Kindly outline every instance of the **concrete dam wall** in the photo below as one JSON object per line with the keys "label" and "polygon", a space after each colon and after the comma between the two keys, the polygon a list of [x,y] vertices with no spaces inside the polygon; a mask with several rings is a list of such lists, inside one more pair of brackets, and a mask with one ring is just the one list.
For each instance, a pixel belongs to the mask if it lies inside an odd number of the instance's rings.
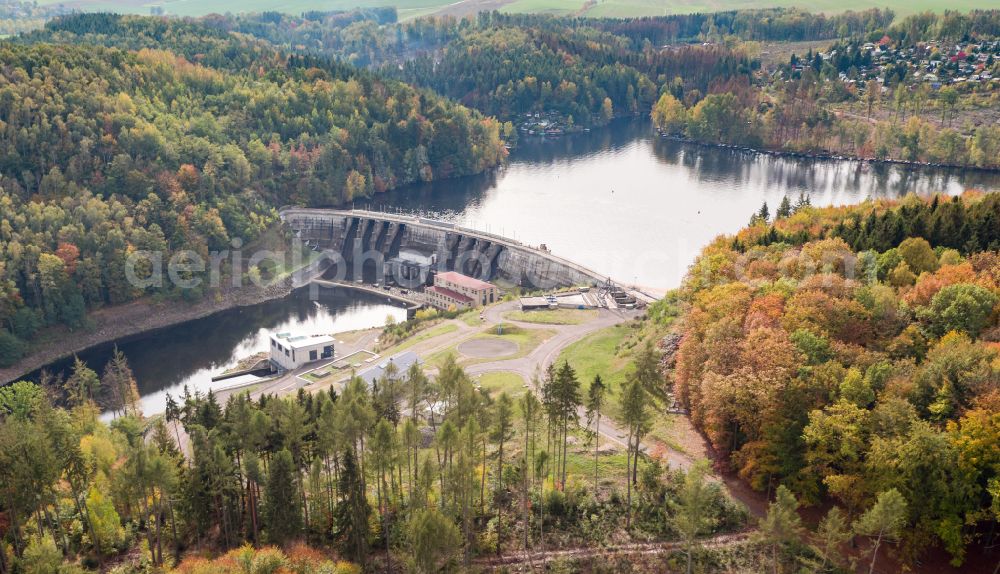
{"label": "concrete dam wall", "polygon": [[415,286],[425,279],[428,271],[457,271],[486,281],[506,283],[529,289],[551,289],[561,287],[604,284],[608,278],[577,264],[553,255],[547,251],[527,246],[505,237],[464,228],[451,223],[414,216],[355,210],[351,211],[325,209],[287,208],[279,212],[282,218],[301,240],[324,252],[338,266],[348,271],[344,277],[357,277],[357,270],[374,271],[381,281],[384,276],[401,285]]}

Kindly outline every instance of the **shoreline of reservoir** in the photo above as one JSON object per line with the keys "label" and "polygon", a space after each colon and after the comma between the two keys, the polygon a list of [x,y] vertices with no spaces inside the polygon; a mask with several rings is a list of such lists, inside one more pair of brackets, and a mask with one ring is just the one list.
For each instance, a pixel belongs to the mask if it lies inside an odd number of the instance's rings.
{"label": "shoreline of reservoir", "polygon": [[286,297],[294,291],[291,277],[287,277],[280,282],[266,287],[248,286],[219,294],[215,297],[208,295],[198,302],[187,305],[172,301],[154,301],[148,298],[112,307],[101,308],[87,315],[92,325],[90,329],[73,332],[63,328],[44,334],[45,340],[36,344],[30,353],[10,367],[0,369],[0,385],[11,383],[61,360],[111,342],[149,335],[157,331],[214,315],[225,311],[254,305]]}

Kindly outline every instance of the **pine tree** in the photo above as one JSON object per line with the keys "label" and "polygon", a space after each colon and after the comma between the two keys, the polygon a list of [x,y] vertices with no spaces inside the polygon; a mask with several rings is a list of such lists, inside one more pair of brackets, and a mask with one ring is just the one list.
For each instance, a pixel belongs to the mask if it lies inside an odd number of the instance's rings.
{"label": "pine tree", "polygon": [[497,401],[494,426],[491,435],[492,440],[498,445],[497,474],[497,492],[496,497],[498,533],[498,551],[502,540],[502,511],[504,502],[503,479],[503,471],[504,449],[506,443],[513,435],[513,404],[507,392],[502,392]]}
{"label": "pine tree", "polygon": [[528,503],[529,492],[532,488],[534,451],[535,447],[535,435],[541,412],[541,404],[533,392],[525,392],[520,401],[520,408],[524,423],[524,433],[523,468],[522,509],[523,531],[523,544],[527,553],[530,527]]}
{"label": "pine tree", "polygon": [[376,426],[370,445],[372,463],[377,474],[377,482],[376,487],[378,506],[379,518],[382,525],[384,542],[386,546],[387,560],[391,571],[391,554],[389,546],[389,516],[390,494],[386,476],[393,476],[393,467],[396,454],[396,435],[388,419],[383,419]]}
{"label": "pine tree", "polygon": [[407,388],[407,404],[410,416],[415,422],[419,423],[420,419],[420,406],[427,392],[428,382],[427,378],[419,364],[420,363],[413,363],[407,372],[406,384]]}
{"label": "pine tree", "polygon": [[766,516],[760,523],[760,536],[763,543],[771,547],[773,572],[777,574],[779,570],[779,549],[797,539],[802,529],[801,520],[797,512],[799,504],[793,493],[781,484],[776,491],[775,500],[770,503]]}
{"label": "pine tree", "polygon": [[707,471],[707,461],[699,461],[686,472],[676,502],[671,503],[673,525],[680,535],[684,545],[686,560],[686,570],[688,574],[692,573],[692,555],[697,541],[697,537],[709,531],[715,523],[715,518],[711,513],[713,493],[704,478]]}
{"label": "pine tree", "polygon": [[636,378],[632,378],[624,387],[620,397],[622,416],[623,421],[626,425],[628,434],[627,443],[627,463],[626,467],[627,483],[627,518],[626,527],[630,528],[632,508],[631,504],[633,486],[636,481],[637,463],[641,449],[642,438],[649,430],[649,414],[647,408],[647,394],[643,386]]}
{"label": "pine tree", "polygon": [[299,536],[302,530],[302,514],[298,492],[297,471],[290,451],[282,449],[271,459],[265,490],[265,502],[263,516],[263,521],[268,540],[276,545],[283,545]]}
{"label": "pine tree", "polygon": [[69,399],[71,404],[76,405],[80,405],[89,401],[93,401],[101,385],[98,375],[91,369],[78,357],[74,356],[74,361],[72,373],[65,383],[70,395]]}
{"label": "pine tree", "polygon": [[406,531],[416,571],[421,574],[432,574],[442,571],[457,554],[456,550],[461,543],[461,536],[455,524],[435,508],[424,508],[416,511],[407,525]]}
{"label": "pine tree", "polygon": [[846,519],[840,508],[833,506],[819,524],[816,533],[817,544],[813,547],[822,560],[818,570],[825,572],[829,563],[835,563],[840,554],[840,546],[850,538],[850,530]]}
{"label": "pine tree", "polygon": [[344,554],[351,560],[358,563],[365,563],[368,551],[368,526],[371,509],[367,500],[355,456],[351,449],[347,449],[342,457],[339,491],[342,497],[335,510],[336,536],[340,542]]}
{"label": "pine tree", "polygon": [[769,221],[770,217],[769,207],[766,200],[762,205],[757,215],[759,220],[765,223]]}
{"label": "pine tree", "polygon": [[789,217],[792,213],[792,206],[788,196],[786,194],[782,199],[776,212],[776,218],[781,219]]}
{"label": "pine tree", "polygon": [[798,211],[804,208],[811,206],[811,200],[810,196],[800,192],[799,196],[795,205],[794,211]]}
{"label": "pine tree", "polygon": [[648,339],[640,349],[633,362],[633,366],[636,379],[650,397],[662,402],[666,396],[665,378],[661,372],[659,363],[660,359],[656,351],[652,340]]}
{"label": "pine tree", "polygon": [[907,502],[899,492],[894,488],[879,494],[875,504],[854,523],[854,530],[857,534],[873,538],[872,543],[872,557],[869,569],[869,574],[874,573],[878,552],[882,542],[887,540],[892,541],[898,539],[907,521]]}
{"label": "pine tree", "polygon": [[113,409],[122,413],[136,416],[140,415],[140,397],[133,373],[124,354],[115,346],[112,357],[105,367],[102,382],[111,392],[113,399]]}
{"label": "pine tree", "polygon": [[561,488],[565,487],[567,468],[566,460],[567,454],[569,428],[571,423],[575,426],[578,421],[577,409],[581,404],[579,382],[573,368],[565,361],[556,374],[554,389],[559,427],[561,431],[560,454],[559,459],[561,470],[559,477]]}
{"label": "pine tree", "polygon": [[596,375],[588,390],[587,411],[586,411],[588,427],[593,426],[593,437],[595,442],[594,449],[594,492],[596,497],[599,477],[598,474],[598,460],[600,437],[600,420],[605,400],[606,388],[600,376]]}

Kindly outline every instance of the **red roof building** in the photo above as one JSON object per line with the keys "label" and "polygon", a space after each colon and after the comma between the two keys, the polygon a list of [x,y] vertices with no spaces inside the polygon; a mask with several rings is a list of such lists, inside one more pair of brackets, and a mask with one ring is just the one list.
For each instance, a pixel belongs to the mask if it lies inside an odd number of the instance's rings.
{"label": "red roof building", "polygon": [[437,274],[434,279],[434,285],[425,289],[424,292],[428,303],[442,309],[464,309],[487,305],[498,300],[499,296],[497,287],[490,283],[452,271]]}

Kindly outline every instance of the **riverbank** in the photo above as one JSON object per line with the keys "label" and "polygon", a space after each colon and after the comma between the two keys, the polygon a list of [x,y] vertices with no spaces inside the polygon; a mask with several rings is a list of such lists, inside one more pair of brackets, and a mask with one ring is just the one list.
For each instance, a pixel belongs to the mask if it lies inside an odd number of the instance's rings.
{"label": "riverbank", "polygon": [[882,165],[888,165],[940,169],[957,169],[987,173],[1000,173],[1000,165],[993,167],[986,167],[958,164],[927,162],[888,158],[865,157],[841,154],[825,151],[811,151],[811,152],[752,147],[726,143],[697,140],[678,135],[658,132],[660,138],[691,145],[712,148],[725,149],[778,157],[826,161],[851,161]]}
{"label": "riverbank", "polygon": [[41,332],[32,346],[31,353],[10,367],[0,369],[0,385],[17,380],[54,362],[103,344],[145,334],[186,322],[207,317],[226,310],[254,305],[287,296],[293,291],[293,277],[289,276],[280,282],[264,287],[250,285],[207,296],[195,303],[185,304],[174,301],[158,301],[148,298],[117,306],[101,308],[88,314],[89,329],[78,331],[70,331],[64,327],[54,327]]}

